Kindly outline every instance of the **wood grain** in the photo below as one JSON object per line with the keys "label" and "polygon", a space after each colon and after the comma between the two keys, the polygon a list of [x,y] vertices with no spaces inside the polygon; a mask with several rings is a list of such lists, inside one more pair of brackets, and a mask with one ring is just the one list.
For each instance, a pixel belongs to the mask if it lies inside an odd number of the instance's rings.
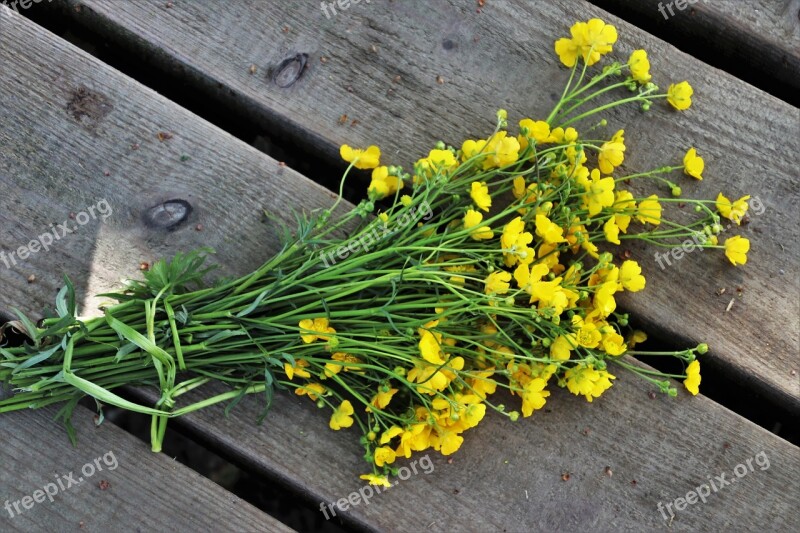
{"label": "wood grain", "polygon": [[[1,7],[0,10],[0,152],[3,162],[2,185],[9,193],[0,197],[3,249],[36,232],[51,216],[104,196],[119,210],[95,235],[71,235],[59,250],[37,255],[23,266],[40,274],[43,285],[28,285],[16,270],[1,270],[4,302],[32,310],[49,300],[58,272],[92,272],[80,289],[135,273],[142,250],[165,254],[201,243],[216,246],[232,272],[243,271],[275,249],[274,235],[258,223],[258,210],[324,205],[330,194],[168,101]],[[649,387],[621,371],[617,383],[607,396],[591,405],[559,390],[549,400],[554,412],[544,411],[516,425],[494,416],[473,431],[451,464],[432,453],[433,472],[416,476],[346,513],[348,523],[369,529],[454,531],[587,529],[636,531],[668,527],[656,506],[684,495],[712,475],[731,473],[736,466],[764,450],[770,460],[770,469],[752,471],[735,485],[720,490],[707,504],[678,513],[671,526],[675,530],[713,531],[765,527],[777,531],[789,529],[798,492],[798,449],[703,397],[648,398]],[[337,501],[362,487],[355,474],[366,471],[354,432],[332,433],[327,428],[327,414],[297,398],[280,395],[262,428],[253,426],[257,406],[248,399],[227,419],[218,408],[182,420],[184,427],[229,457],[291,487],[313,503]],[[152,202],[139,201],[136,193],[162,189],[162,199],[181,193],[203,208],[194,212],[205,225],[199,237],[191,223],[166,234],[140,228],[136,213]],[[80,84],[106,96],[115,107],[90,132],[65,111],[71,89]],[[82,444],[108,449],[109,439],[82,426],[79,435]],[[162,129],[174,132],[174,138],[162,144],[153,134]],[[18,413],[15,419],[32,425],[36,413]],[[154,459],[143,452],[127,464]],[[192,154],[190,161],[177,162],[181,153]],[[140,143],[139,150],[129,151],[132,142]],[[43,442],[58,443],[55,434]],[[111,164],[110,177],[101,171]]]}
{"label": "wood grain", "polygon": [[[661,271],[650,247],[630,247],[648,277],[647,290],[622,302],[647,329],[683,347],[706,341],[713,350],[705,357],[712,367],[757,393],[800,414],[800,302],[800,237],[795,214],[800,195],[796,154],[800,145],[800,110],[695,59],[581,0],[491,2],[478,14],[473,3],[441,0],[425,3],[424,9],[413,3],[379,1],[360,3],[327,19],[317,3],[270,3],[248,0],[227,4],[224,10],[212,1],[181,2],[168,9],[158,0],[62,0],[77,19],[119,45],[133,50],[166,73],[191,82],[212,101],[246,115],[272,132],[280,131],[298,145],[336,161],[339,144],[379,144],[392,162],[408,166],[429,146],[441,139],[453,143],[491,131],[495,107],[508,108],[511,117],[545,117],[568,75],[558,64],[551,47],[573,21],[599,15],[620,27],[620,57],[641,46],[649,50],[655,80],[663,86],[688,78],[696,89],[695,105],[685,115],[657,105],[644,118],[637,108],[608,112],[608,135],[624,126],[629,146],[625,168],[628,173],[679,162],[688,147],[697,146],[707,163],[704,181],[679,180],[687,196],[713,198],[722,190],[728,197],[752,194],[765,209],[739,232],[753,241],[749,264],[743,268],[733,268],[720,253],[695,253]],[[273,83],[269,70],[301,52],[309,55],[308,67],[293,86],[284,89]],[[340,125],[342,114],[357,125]],[[251,75],[249,65],[258,65],[258,75]]]}
{"label": "wood grain", "polygon": [[[677,9],[673,0],[590,0],[593,4],[612,12],[684,50],[755,85],[797,106],[800,102],[800,0],[715,0],[711,1],[695,0],[682,10]],[[672,3],[672,16],[667,6]]]}
{"label": "wood grain", "polygon": [[[417,463],[417,472],[387,491],[343,512],[347,525],[378,531],[658,531],[791,531],[797,517],[796,502],[800,492],[800,455],[797,448],[703,397],[648,398],[648,387],[632,375],[619,371],[615,385],[603,399],[590,404],[557,388],[549,399],[545,410],[514,423],[491,412],[477,428],[466,433],[463,446],[450,460],[431,450],[397,463],[403,467],[429,453],[432,467]],[[304,496],[313,507],[334,503],[363,487],[354,474],[369,472],[354,431],[332,432],[327,426],[329,411],[316,409],[308,399],[279,394],[262,427],[253,425],[261,407],[255,398],[244,401],[226,417],[221,406],[174,421],[210,447],[226,450],[229,458],[253,472],[278,479]],[[734,468],[762,452],[768,456],[752,472],[712,494],[704,505],[698,502],[672,517],[666,509],[663,516],[659,509],[716,476],[734,477]],[[498,398],[508,405],[517,405],[518,399]]]}
{"label": "wood grain", "polygon": [[[9,501],[14,517],[5,509],[0,507],[0,530],[5,531],[76,531],[97,532],[113,530],[136,531],[255,531],[288,532],[293,530],[164,454],[151,454],[146,444],[110,423],[95,427],[92,412],[82,407],[75,412],[75,426],[82,436],[77,449],[70,445],[63,431],[53,420],[57,408],[0,415],[0,432],[3,436],[0,452],[0,506]],[[21,500],[53,482],[47,490],[54,495],[52,502],[40,495],[38,503],[26,501],[30,509],[23,508]],[[57,485],[60,479],[64,490]]]}

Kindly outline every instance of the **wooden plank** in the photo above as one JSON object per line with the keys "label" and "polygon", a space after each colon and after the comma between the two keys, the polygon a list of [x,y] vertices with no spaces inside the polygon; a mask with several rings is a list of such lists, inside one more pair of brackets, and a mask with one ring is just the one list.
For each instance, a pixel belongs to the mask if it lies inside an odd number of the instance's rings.
{"label": "wooden plank", "polygon": [[[800,494],[800,455],[797,448],[701,396],[648,399],[649,387],[637,378],[618,372],[612,395],[590,405],[558,388],[547,401],[553,407],[515,424],[493,413],[469,434],[452,460],[430,451],[431,468],[419,468],[408,479],[344,513],[348,525],[387,531],[654,531],[670,526],[671,531],[791,531],[797,516],[796,502]],[[308,400],[279,394],[262,427],[253,425],[261,407],[256,399],[248,399],[226,416],[221,405],[175,421],[211,447],[227,450],[230,456],[251,471],[277,478],[306,496],[314,506],[335,502],[362,488],[354,473],[368,472],[355,432],[332,432],[327,426],[329,412],[312,408]],[[761,454],[762,465],[731,485],[713,492],[704,505],[696,504],[674,515],[658,510],[701,484],[724,474],[730,479],[738,465]],[[510,405],[519,401],[510,397],[498,399]],[[423,456],[397,463],[406,466]]]}
{"label": "wooden plank", "polygon": [[[0,433],[4,436],[0,452],[0,506],[0,531],[79,531],[96,532],[113,530],[186,531],[212,530],[289,532],[291,529],[205,478],[163,454],[150,454],[148,445],[109,423],[94,427],[92,412],[84,408],[76,410],[75,425],[82,436],[79,447],[73,448],[66,439],[63,431],[52,419],[58,409],[49,408],[35,412],[17,412],[0,416]],[[53,495],[52,502],[46,494]]]}
{"label": "wooden plank", "polygon": [[[648,386],[623,373],[608,398],[590,405],[558,389],[551,399],[556,414],[546,412],[517,426],[493,416],[470,434],[464,448],[450,463],[432,455],[434,471],[414,477],[346,513],[350,524],[390,530],[527,530],[584,528],[634,530],[660,528],[668,523],[657,509],[658,502],[669,503],[714,475],[726,474],[764,450],[771,467],[762,471],[757,467],[734,486],[722,488],[705,504],[678,513],[671,526],[677,530],[721,530],[730,526],[786,528],[793,515],[800,466],[796,448],[704,398],[648,399]],[[7,162],[25,138],[58,164],[64,180],[83,178],[87,198],[108,195],[110,203],[133,184],[144,191],[160,182],[208,192],[192,196],[205,200],[203,242],[224,248],[230,242],[231,271],[242,271],[267,253],[275,237],[254,227],[228,225],[219,213],[248,213],[259,208],[324,203],[326,195],[305,178],[293,173],[92,58],[0,8],[0,99],[0,151]],[[355,432],[331,433],[327,428],[327,415],[306,402],[280,395],[264,426],[254,428],[255,405],[248,400],[227,419],[218,408],[184,419],[184,425],[225,453],[291,485],[311,501],[335,501],[362,487],[355,474],[365,470]],[[1,213],[30,198],[20,183],[49,201],[50,209],[65,209],[71,202],[70,182],[48,180],[48,173],[40,170],[45,157],[30,149],[4,165],[3,186],[13,194],[0,197]],[[110,98],[115,106],[86,142],[84,130],[64,109],[71,86],[82,84]],[[133,273],[136,264],[110,262],[115,249],[121,252],[136,229],[136,217],[116,222],[113,216],[106,221],[117,233],[97,232],[95,248],[106,248],[105,280]],[[60,270],[98,269],[90,247],[80,256],[62,250],[69,263],[35,263],[44,278]],[[164,251],[184,249],[196,241],[190,226],[141,241],[161,243]],[[129,142],[149,138],[144,133],[170,128],[181,147],[171,157],[159,141],[144,142],[132,157]],[[42,305],[45,293],[26,293],[27,284],[4,273],[3,284],[27,306]],[[2,221],[12,234],[29,235],[41,222],[32,212]],[[211,202],[212,180],[230,180],[240,194],[227,194],[223,188]],[[92,179],[93,171],[114,163],[110,176]],[[182,151],[193,155],[185,167],[172,162]],[[3,247],[15,241],[3,234]]]}
{"label": "wooden plank", "polygon": [[[545,117],[568,75],[553,56],[552,44],[576,20],[598,15],[617,24],[622,36],[618,48],[624,58],[633,47],[646,47],[652,58],[654,79],[663,85],[688,78],[696,89],[695,105],[686,115],[655,105],[645,120],[637,109],[618,109],[608,114],[610,131],[625,125],[630,146],[624,167],[633,172],[680,160],[689,146],[698,146],[708,165],[703,182],[681,181],[686,195],[715,198],[720,190],[732,197],[750,193],[761,201],[765,211],[740,231],[753,242],[748,266],[734,269],[717,253],[694,254],[661,271],[650,248],[631,247],[648,277],[648,290],[622,302],[647,329],[684,346],[708,341],[713,350],[705,357],[714,369],[788,409],[800,413],[798,297],[800,291],[799,232],[793,213],[800,198],[795,158],[800,142],[800,111],[724,73],[714,69],[583,1],[491,2],[478,14],[472,4],[442,0],[428,3],[424,11],[404,2],[378,2],[355,5],[327,19],[317,3],[268,4],[254,0],[233,3],[222,10],[211,1],[177,3],[167,10],[158,0],[66,0],[77,20],[152,59],[154,66],[192,81],[213,101],[242,113],[268,129],[283,131],[291,140],[335,161],[340,143],[359,145],[377,143],[398,163],[408,165],[439,138],[454,142],[490,131],[494,106],[508,108],[511,117]],[[290,88],[279,88],[265,72],[301,52],[309,55],[309,68]],[[354,126],[338,123],[342,114],[359,122]],[[251,75],[249,65],[258,65],[259,75]]]}
{"label": "wooden plank", "polygon": [[711,64],[729,72],[795,105],[800,104],[800,0],[725,0],[678,2],[682,9],[672,0],[589,0],[594,4],[615,14]]}

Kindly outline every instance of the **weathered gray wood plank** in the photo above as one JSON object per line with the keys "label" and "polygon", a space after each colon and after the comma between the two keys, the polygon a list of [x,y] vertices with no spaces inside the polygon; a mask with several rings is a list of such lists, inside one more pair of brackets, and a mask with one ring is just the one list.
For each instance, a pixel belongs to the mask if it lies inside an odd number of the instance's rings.
{"label": "weathered gray wood plank", "polygon": [[[800,198],[796,161],[800,140],[800,111],[724,73],[703,64],[659,40],[580,0],[489,2],[479,14],[472,3],[441,0],[420,5],[403,2],[359,3],[326,19],[318,3],[265,3],[254,0],[229,3],[223,11],[212,1],[175,3],[169,10],[157,0],[65,0],[79,21],[144,54],[166,72],[178,71],[212,99],[248,115],[268,129],[283,132],[295,142],[336,160],[338,145],[378,143],[395,162],[407,165],[438,139],[454,142],[490,131],[495,106],[507,108],[512,116],[545,116],[568,74],[555,60],[551,45],[576,20],[598,15],[617,24],[622,38],[617,48],[625,58],[632,48],[646,47],[652,59],[654,79],[663,85],[689,78],[696,90],[696,104],[684,115],[656,105],[645,120],[635,108],[609,113],[609,130],[627,127],[627,170],[637,171],[680,160],[688,146],[697,146],[707,162],[706,180],[699,182],[681,181],[686,195],[715,198],[720,190],[733,197],[749,193],[761,201],[765,211],[740,231],[753,241],[748,266],[733,269],[719,253],[695,253],[661,271],[650,248],[631,248],[648,277],[648,289],[623,303],[648,329],[687,346],[704,340],[713,347],[706,359],[745,386],[800,413],[800,373],[799,230],[793,213]],[[278,87],[265,72],[298,53],[309,54],[309,69],[289,88]],[[353,126],[338,123],[342,114],[359,122]],[[250,74],[250,64],[260,67],[257,75]]]}
{"label": "weathered gray wood plank", "polygon": [[[109,423],[96,427],[92,421],[93,413],[83,407],[75,412],[75,426],[82,436],[78,448],[73,448],[64,437],[64,432],[52,419],[58,409],[49,408],[36,412],[18,412],[0,416],[0,432],[3,436],[0,448],[0,515],[0,531],[81,531],[92,532],[111,531],[256,531],[287,532],[291,529],[210,481],[163,454],[150,454],[148,445]],[[47,494],[53,495],[52,503]]]}
{"label": "weathered gray wood plank", "polygon": [[[762,527],[788,531],[798,491],[798,449],[702,397],[648,400],[648,387],[622,372],[611,394],[591,405],[557,390],[550,401],[555,410],[514,425],[493,416],[473,432],[452,463],[431,454],[435,471],[416,476],[348,512],[353,521],[365,526],[390,530],[499,530],[616,529],[636,531],[667,527],[656,505],[670,502],[715,475],[731,474],[736,465],[764,451],[770,459],[770,469],[755,469],[733,486],[723,488],[703,506],[697,505],[677,514],[672,529],[710,531]],[[50,211],[65,210],[76,202],[71,186],[82,186],[87,199],[106,195],[112,203],[131,186],[146,191],[155,185],[185,191],[204,204],[202,242],[221,248],[231,271],[243,271],[274,249],[274,236],[257,226],[258,209],[323,204],[327,195],[303,177],[293,173],[69,45],[0,8],[0,136],[5,196],[0,197],[0,213],[14,212],[16,205],[37,197]],[[184,420],[185,426],[229,455],[291,485],[312,501],[341,499],[362,486],[355,474],[365,472],[355,432],[332,433],[327,427],[327,414],[296,398],[280,395],[264,426],[253,427],[256,406],[248,400],[227,419],[218,408]],[[144,244],[155,241],[160,247],[152,253],[167,253],[197,244],[198,238],[191,225],[156,238],[137,226],[137,217],[107,220],[114,233],[97,232],[92,240],[64,242],[60,251],[34,257],[24,268],[34,268],[55,287],[55,273],[103,270],[104,277],[91,283],[110,283],[115,277],[135,274],[138,262],[113,261],[114,254],[124,255],[128,237],[140,230]],[[107,95],[116,104],[90,137],[62,108],[70,87],[79,83]],[[34,309],[52,297],[1,269],[7,301]],[[149,138],[144,133],[167,128],[175,131],[174,140],[193,158],[182,165],[163,154],[165,147],[157,141],[145,141],[130,160],[129,143]],[[0,234],[3,248],[43,224],[34,212],[20,210],[1,221],[12,235]],[[42,168],[49,159],[58,165],[61,182]],[[89,178],[106,164],[114,164],[110,177]],[[88,431],[101,450],[109,442]],[[108,250],[100,263],[92,248]],[[23,141],[33,148],[17,154]],[[64,263],[49,259],[58,252]],[[218,187],[224,182],[235,194]],[[82,443],[88,432],[81,427]]]}
{"label": "weathered gray wood plank", "polygon": [[[432,466],[376,496],[344,513],[356,525],[390,531],[657,531],[791,531],[797,519],[796,501],[800,495],[800,455],[797,448],[703,397],[648,398],[648,386],[632,376],[617,371],[618,380],[608,396],[590,405],[558,388],[548,400],[549,409],[516,423],[492,414],[467,435],[460,451],[449,459],[430,451]],[[333,432],[327,427],[328,411],[311,408],[308,400],[279,394],[262,427],[253,426],[261,405],[250,398],[225,417],[220,406],[177,421],[210,446],[228,450],[250,470],[277,477],[295,488],[317,505],[335,502],[362,488],[353,472],[368,472],[355,432]],[[706,503],[698,503],[672,515],[664,506],[715,476],[734,477],[734,468],[761,453],[762,464],[731,485],[712,492]],[[519,401],[508,397],[506,406]]]}
{"label": "weathered gray wood plank", "polygon": [[724,64],[728,71],[751,82],[768,91],[798,105],[800,92],[800,0],[691,0],[691,2],[667,0],[589,0],[593,3],[637,23],[641,22],[648,31],[654,32],[662,38],[691,53],[700,52],[712,64]]}

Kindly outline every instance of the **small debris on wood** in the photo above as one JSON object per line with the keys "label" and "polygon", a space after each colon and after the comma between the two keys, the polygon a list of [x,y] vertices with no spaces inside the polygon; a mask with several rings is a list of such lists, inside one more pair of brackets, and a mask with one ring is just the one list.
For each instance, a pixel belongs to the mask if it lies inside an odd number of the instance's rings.
{"label": "small debris on wood", "polygon": [[104,491],[111,487],[110,483],[106,480],[101,480],[98,485],[99,489]]}
{"label": "small debris on wood", "polygon": [[400,75],[396,75],[393,79],[393,82],[396,83],[400,83],[402,79]]}
{"label": "small debris on wood", "polygon": [[348,120],[348,115],[346,114],[342,114],[339,119],[338,122],[340,125],[344,125]]}
{"label": "small debris on wood", "polygon": [[610,466],[606,466],[604,470],[605,475],[609,476],[607,477],[612,477],[613,473],[613,472]]}
{"label": "small debris on wood", "polygon": [[350,125],[352,127],[357,125],[361,122],[357,119],[353,119]]}
{"label": "small debris on wood", "polygon": [[453,489],[453,494],[459,494],[460,490],[458,489]]}
{"label": "small debris on wood", "polygon": [[725,294],[726,290],[726,288],[722,287],[723,288],[719,288],[716,292],[718,293],[716,294],[721,296],[721,295]]}
{"label": "small debris on wood", "polygon": [[441,85],[445,83],[445,79],[440,75],[438,75],[436,79],[436,82]]}
{"label": "small debris on wood", "polygon": [[76,216],[77,215],[73,212],[70,212],[68,216],[69,219],[71,220],[75,220]]}
{"label": "small debris on wood", "polygon": [[190,160],[190,156],[184,154],[184,155],[181,156],[180,159],[181,162],[185,162],[189,160]]}
{"label": "small debris on wood", "polygon": [[30,284],[35,282],[36,281],[36,277],[34,274],[30,274],[27,278],[27,282]]}
{"label": "small debris on wood", "polygon": [[131,146],[131,150],[135,151],[139,149],[140,147],[139,143],[133,143]]}
{"label": "small debris on wood", "polygon": [[285,162],[283,161],[279,161],[278,163],[279,167],[285,167],[287,166]]}
{"label": "small debris on wood", "polygon": [[253,64],[251,64],[248,70],[251,75],[255,75],[257,73],[258,69],[257,65]]}
{"label": "small debris on wood", "polygon": [[582,433],[584,436],[588,436],[591,432],[592,431],[588,428],[584,428],[582,432]]}
{"label": "small debris on wood", "polygon": [[289,33],[290,29],[291,28],[287,25],[286,25],[282,28],[282,32],[285,34]]}
{"label": "small debris on wood", "polygon": [[723,444],[723,448],[726,449],[727,449],[731,448],[731,444],[728,442],[724,442]]}
{"label": "small debris on wood", "polygon": [[453,463],[453,459],[454,458],[450,457],[447,460],[447,464],[448,464],[452,465]]}
{"label": "small debris on wood", "polygon": [[631,486],[636,486],[637,485],[637,481],[635,479],[631,480]]}
{"label": "small debris on wood", "polygon": [[735,301],[735,298],[732,298],[726,308],[725,312],[729,312],[733,306]]}
{"label": "small debris on wood", "polygon": [[795,370],[791,370],[790,373],[791,376],[795,376],[797,375],[797,371]]}
{"label": "small debris on wood", "polygon": [[172,133],[164,131],[160,131],[162,132],[158,132],[157,137],[159,141],[164,142],[173,138],[174,136]]}
{"label": "small debris on wood", "polygon": [[173,7],[174,5],[175,4],[171,1],[167,1],[165,5],[165,8],[169,9]]}
{"label": "small debris on wood", "polygon": [[140,264],[139,268],[142,272],[143,271],[149,270],[149,266],[150,266],[148,262],[142,261]]}
{"label": "small debris on wood", "polygon": [[104,174],[105,177],[109,177],[111,174],[112,173],[108,170],[104,170],[103,174]]}
{"label": "small debris on wood", "polygon": [[204,228],[202,224],[198,224],[195,226],[195,230],[199,232],[202,231],[203,231]]}
{"label": "small debris on wood", "polygon": [[373,53],[377,53],[378,51],[378,49],[376,45],[374,44],[372,44],[370,48],[371,52]]}
{"label": "small debris on wood", "polygon": [[80,521],[79,524],[79,528],[82,529],[84,528],[85,524],[85,522],[84,521]]}
{"label": "small debris on wood", "polygon": [[329,60],[329,58],[325,56],[321,56],[320,58],[320,62],[324,64],[328,62]]}
{"label": "small debris on wood", "polygon": [[650,391],[649,393],[648,391],[648,396],[650,400],[656,399],[656,393],[652,391]]}
{"label": "small debris on wood", "polygon": [[571,476],[572,475],[568,472],[565,472],[561,474],[561,480],[565,482],[569,480]]}

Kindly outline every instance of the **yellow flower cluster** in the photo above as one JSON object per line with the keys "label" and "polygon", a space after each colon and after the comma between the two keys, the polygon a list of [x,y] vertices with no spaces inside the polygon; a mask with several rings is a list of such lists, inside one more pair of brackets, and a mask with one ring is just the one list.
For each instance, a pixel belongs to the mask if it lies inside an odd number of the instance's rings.
{"label": "yellow flower cluster", "polygon": [[[638,94],[620,103],[639,102],[646,111],[652,101],[661,97],[677,110],[689,109],[694,89],[686,82],[671,85],[663,95],[653,83],[647,51],[635,50],[625,64],[615,63],[581,85],[570,86],[549,117],[520,119],[518,131],[508,131],[508,112],[499,110],[496,130],[484,139],[466,139],[458,149],[441,143],[413,165],[413,174],[398,166],[380,166],[380,150],[373,146],[363,150],[342,146],[341,157],[358,169],[374,169],[368,190],[371,203],[385,201],[380,219],[384,225],[424,203],[437,213],[433,221],[407,226],[373,258],[351,260],[358,273],[375,268],[374,278],[363,282],[364,294],[341,284],[350,293],[359,294],[359,306],[370,306],[378,297],[378,284],[391,294],[362,321],[356,312],[325,304],[325,317],[306,314],[297,327],[301,342],[317,349],[284,364],[288,380],[305,379],[294,384],[295,392],[333,410],[329,426],[336,431],[358,423],[364,432],[362,443],[375,470],[361,478],[383,485],[396,460],[430,448],[449,456],[462,446],[464,432],[482,422],[488,407],[517,421],[521,413],[493,404],[492,397],[502,388],[519,398],[522,418],[543,408],[554,385],[593,402],[612,386],[616,376],[608,370],[611,364],[633,371],[671,395],[678,394],[668,378],[682,378],[689,393],[698,394],[701,370],[695,355],[707,352],[705,344],[673,355],[688,363],[685,375],[661,374],[631,363],[624,354],[646,354],[636,348],[647,336],[628,327],[628,316],[617,311],[619,294],[644,290],[647,282],[638,261],[626,257],[616,262],[613,253],[623,240],[638,239],[674,247],[703,227],[705,248],[720,248],[734,265],[746,263],[749,241],[739,235],[717,245],[721,217],[739,223],[747,211],[749,195],[732,202],[721,193],[715,201],[680,199],[693,204],[701,219],[687,226],[665,219],[671,198],[619,186],[644,177],[668,186],[672,196],[681,196],[681,187],[664,176],[676,171],[702,181],[706,163],[693,146],[686,153],[681,164],[620,177],[628,148],[623,128],[600,140],[572,124],[618,104],[606,104],[582,113],[587,89],[627,69],[628,77],[616,84]],[[616,29],[597,18],[573,25],[570,37],[555,42],[555,50],[563,65],[584,71],[610,53],[618,38]],[[405,183],[412,189],[399,198]]]}

